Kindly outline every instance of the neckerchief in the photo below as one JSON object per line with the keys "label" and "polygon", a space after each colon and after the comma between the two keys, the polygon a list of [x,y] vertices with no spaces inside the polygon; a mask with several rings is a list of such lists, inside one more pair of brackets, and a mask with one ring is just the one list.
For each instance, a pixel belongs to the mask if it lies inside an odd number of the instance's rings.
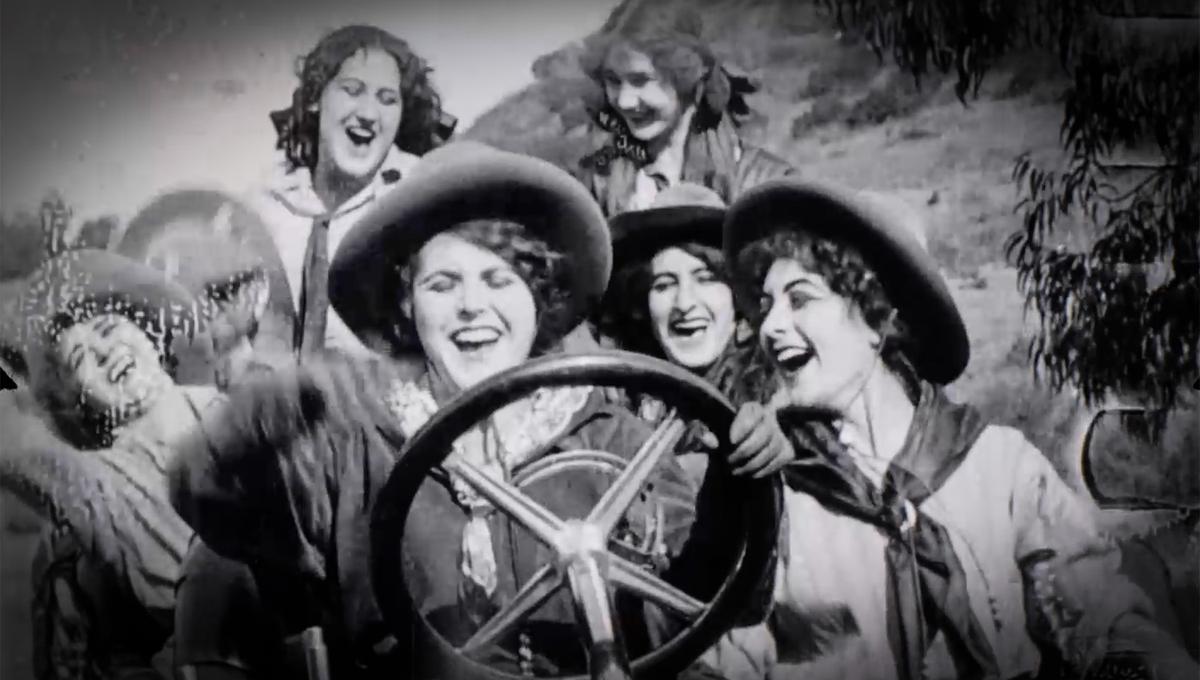
{"label": "neckerchief", "polygon": [[970,606],[965,575],[945,527],[919,511],[921,505],[957,469],[986,425],[979,413],[971,407],[952,403],[942,391],[927,383],[922,385],[912,423],[900,452],[890,464],[880,488],[875,487],[857,467],[828,422],[797,419],[781,412],[781,421],[798,454],[798,461],[784,470],[784,479],[790,488],[808,494],[830,510],[876,525],[889,537],[885,555],[888,574],[888,637],[898,662],[899,677],[903,680],[919,680],[926,651],[938,630],[944,634],[961,678],[996,678],[998,664],[983,629]]}

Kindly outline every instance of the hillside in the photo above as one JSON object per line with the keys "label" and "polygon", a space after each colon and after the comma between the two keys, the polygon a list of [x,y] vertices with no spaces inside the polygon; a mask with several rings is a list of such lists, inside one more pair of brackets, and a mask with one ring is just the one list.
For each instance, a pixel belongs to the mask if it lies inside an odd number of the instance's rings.
{"label": "hillside", "polygon": [[[977,98],[961,104],[950,82],[934,77],[917,84],[885,59],[882,63],[864,43],[839,33],[832,20],[809,3],[781,0],[658,0],[657,5],[698,8],[704,19],[706,39],[728,64],[753,76],[762,88],[750,101],[755,113],[743,126],[747,137],[792,161],[805,175],[898,194],[927,214],[931,252],[954,282],[972,337],[973,360],[969,371],[955,386],[956,393],[983,406],[994,419],[1021,427],[1067,473],[1072,455],[1060,451],[1078,410],[1072,397],[1053,394],[1035,384],[1023,350],[1035,319],[1026,319],[1014,272],[1004,267],[1003,242],[1016,227],[1016,191],[1010,177],[1013,160],[1028,149],[1039,155],[1057,153],[1061,111],[1056,102],[1063,87],[1050,59],[1028,54],[1002,64],[986,80]],[[538,155],[561,164],[573,163],[589,150],[582,130],[587,121],[583,98],[593,86],[579,70],[580,42],[541,57],[533,66],[536,83],[502,101],[465,132],[466,137]],[[616,12],[655,0],[627,0]]]}

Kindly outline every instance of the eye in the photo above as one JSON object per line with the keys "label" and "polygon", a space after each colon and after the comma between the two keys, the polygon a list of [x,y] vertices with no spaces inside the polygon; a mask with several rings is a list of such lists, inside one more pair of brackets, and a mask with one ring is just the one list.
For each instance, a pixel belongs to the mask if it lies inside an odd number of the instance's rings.
{"label": "eye", "polygon": [[423,286],[426,289],[438,293],[445,293],[453,290],[456,285],[456,280],[448,276],[436,276],[426,280]]}
{"label": "eye", "polygon": [[377,96],[379,102],[384,105],[389,106],[396,105],[400,100],[399,94],[395,91],[390,89],[380,90]]}
{"label": "eye", "polygon": [[798,310],[802,308],[810,302],[818,298],[817,296],[797,289],[790,289],[788,293],[789,304],[793,310]]}
{"label": "eye", "polygon": [[645,87],[653,78],[647,74],[639,74],[641,73],[631,75],[628,80],[631,86],[638,88]]}
{"label": "eye", "polygon": [[359,96],[365,91],[365,84],[356,79],[345,79],[341,81],[341,87],[346,94],[355,97]]}
{"label": "eye", "polygon": [[618,76],[610,72],[611,73],[605,73],[602,78],[604,84],[609,87],[615,88],[620,87],[622,81]]}
{"label": "eye", "polygon": [[721,281],[711,269],[703,269],[695,273],[695,280],[699,283],[720,283]]}
{"label": "eye", "polygon": [[773,301],[769,295],[762,295],[759,299],[758,309],[760,316],[764,317],[768,315],[772,307]]}
{"label": "eye", "polygon": [[650,291],[657,293],[662,293],[667,291],[676,285],[676,282],[674,278],[669,276],[661,276],[661,277],[654,279],[651,284]]}
{"label": "eye", "polygon": [[507,270],[493,270],[486,273],[484,277],[486,283],[493,289],[500,289],[505,288],[511,285],[515,282],[516,274]]}

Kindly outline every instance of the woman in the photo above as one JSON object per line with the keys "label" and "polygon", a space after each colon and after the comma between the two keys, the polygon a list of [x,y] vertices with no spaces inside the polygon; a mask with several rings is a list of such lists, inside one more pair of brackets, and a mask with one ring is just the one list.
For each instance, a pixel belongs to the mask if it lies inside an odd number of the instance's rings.
{"label": "woman", "polygon": [[375,26],[353,25],[337,29],[323,37],[298,65],[299,82],[289,107],[270,114],[277,132],[277,148],[285,158],[267,188],[253,200],[265,219],[281,257],[298,314],[294,343],[297,349],[314,350],[324,345],[356,352],[364,350],[361,342],[327,306],[326,277],[328,265],[351,226],[383,194],[408,174],[416,158],[443,142],[452,133],[455,120],[441,111],[440,98],[429,77],[430,68],[403,40]]}
{"label": "woman", "polygon": [[[386,630],[367,577],[368,504],[381,487],[403,442],[455,394],[531,357],[553,351],[602,294],[609,275],[611,250],[606,225],[594,202],[572,177],[541,161],[462,142],[430,154],[404,186],[384,199],[352,230],[331,269],[331,301],[352,330],[388,339],[394,356],[420,352],[418,362],[330,356],[233,393],[227,410],[209,419],[173,477],[175,505],[208,544],[221,553],[247,561],[271,609],[286,621],[285,634],[322,626],[335,678],[410,673],[417,659]],[[407,532],[413,571],[407,576],[419,611],[451,640],[463,641],[548,558],[458,478],[443,471],[432,476],[417,496]],[[648,432],[630,413],[607,404],[596,388],[546,388],[499,411],[455,443],[454,451],[495,476],[509,480],[549,453],[572,449],[601,449],[629,455]],[[517,648],[498,648],[494,663],[511,671],[580,667],[584,660],[568,602],[559,599],[540,610]],[[674,555],[690,521],[693,490],[677,466],[664,463],[645,511],[661,505],[664,522],[634,523],[659,558]],[[598,499],[603,480],[590,474],[530,491],[554,511],[576,517]],[[270,523],[236,522],[246,516],[270,517]],[[323,594],[331,592],[340,607],[331,611]]]}
{"label": "woman", "polygon": [[191,532],[169,505],[165,473],[173,453],[171,444],[216,397],[212,387],[178,387],[171,375],[186,353],[206,354],[212,345],[198,329],[192,296],[154,270],[107,251],[81,250],[58,256],[36,272],[22,298],[26,356],[38,412],[6,411],[0,465],[0,484],[46,514],[54,523],[43,539],[35,560],[35,662],[38,678],[169,677],[170,664],[154,660],[171,634],[175,580]]}
{"label": "woman", "polygon": [[[715,192],[697,184],[683,183],[663,189],[649,209],[623,213],[608,220],[613,234],[614,276],[602,307],[601,329],[623,349],[640,352],[668,360],[705,377],[736,404],[769,401],[773,387],[764,359],[746,322],[736,310],[721,248],[721,233],[726,207]],[[655,422],[662,403],[652,399],[639,401],[637,413]]]}
{"label": "woman", "polygon": [[597,150],[582,160],[581,175],[608,216],[649,207],[660,189],[681,182],[699,183],[715,190],[727,204],[743,191],[765,179],[791,173],[790,165],[766,151],[745,143],[738,134],[737,118],[750,112],[744,98],[756,89],[745,76],[734,75],[722,65],[702,39],[699,15],[691,10],[677,10],[647,3],[615,15],[613,22],[588,43],[582,66],[601,90],[594,116],[602,140]]}
{"label": "woman", "polygon": [[894,206],[824,184],[779,179],[753,189],[732,206],[725,222],[725,249],[739,302],[757,322],[761,344],[780,374],[788,407],[778,415],[799,457],[785,468],[788,547],[781,560],[771,623],[775,649],[769,654],[770,677],[949,678],[1015,678],[1050,672],[1055,656],[1076,673],[1131,673],[1099,677],[1195,678],[1197,664],[1152,624],[1146,597],[1118,574],[1119,553],[1099,535],[1090,507],[1061,481],[1047,460],[1017,430],[985,423],[977,410],[950,402],[940,388],[963,372],[970,352],[963,321],[937,269]]}

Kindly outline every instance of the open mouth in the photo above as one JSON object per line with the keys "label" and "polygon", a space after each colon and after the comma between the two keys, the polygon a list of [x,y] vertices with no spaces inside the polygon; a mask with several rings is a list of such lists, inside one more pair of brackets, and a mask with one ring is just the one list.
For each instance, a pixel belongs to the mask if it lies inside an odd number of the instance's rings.
{"label": "open mouth", "polygon": [[657,113],[651,109],[641,109],[632,111],[624,111],[623,115],[627,123],[632,127],[644,127],[657,121]]}
{"label": "open mouth", "polygon": [[699,318],[694,318],[671,322],[668,327],[672,335],[687,338],[695,337],[701,335],[709,328],[710,324],[707,319]]}
{"label": "open mouth", "polygon": [[351,126],[346,128],[346,135],[354,145],[360,147],[370,145],[377,135],[370,129],[360,126]]}
{"label": "open mouth", "polygon": [[776,362],[785,372],[792,373],[798,372],[806,366],[815,355],[810,347],[787,346],[782,348],[773,348],[774,356]]}
{"label": "open mouth", "polygon": [[501,337],[500,331],[496,328],[483,326],[484,327],[468,327],[456,330],[450,334],[450,339],[461,352],[468,353],[482,350],[495,344]]}
{"label": "open mouth", "polygon": [[116,384],[121,383],[133,370],[136,364],[131,354],[127,353],[122,353],[117,358],[112,361],[108,371],[108,378],[111,383]]}

